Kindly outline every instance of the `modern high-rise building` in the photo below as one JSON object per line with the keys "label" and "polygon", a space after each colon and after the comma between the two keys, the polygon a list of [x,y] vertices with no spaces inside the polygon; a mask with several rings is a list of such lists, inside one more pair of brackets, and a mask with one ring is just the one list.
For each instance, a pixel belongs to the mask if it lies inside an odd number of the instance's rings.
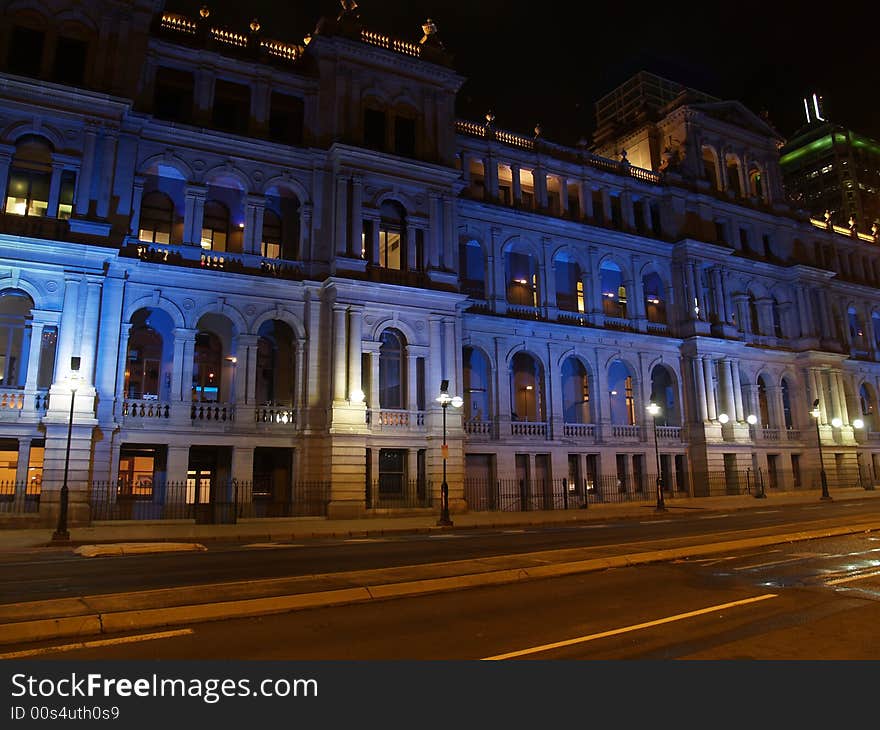
{"label": "modern high-rise building", "polygon": [[781,149],[780,163],[785,189],[793,204],[810,212],[813,216],[824,220],[827,211],[831,224],[849,228],[853,226],[861,232],[869,232],[874,224],[880,225],[880,142],[825,119],[820,96],[815,95],[804,100],[807,123],[790,138]]}
{"label": "modern high-rise building", "polygon": [[[499,120],[456,120],[454,99],[463,82],[430,20],[405,41],[373,32],[353,1],[300,41],[255,21],[242,30],[222,27],[207,7],[195,18],[164,11],[161,0],[8,5],[0,19],[0,379],[0,481],[8,481],[0,506],[9,521],[56,520],[62,487],[68,484],[71,522],[118,517],[228,519],[211,505],[235,505],[235,516],[313,514],[336,517],[436,508],[445,477],[452,510],[549,507],[650,494],[658,472],[669,495],[743,492],[763,477],[767,490],[817,487],[820,452],[832,486],[872,476],[880,463],[880,291],[880,247],[866,231],[838,231],[797,211],[784,197],[776,132],[740,103],[663,89],[651,115],[632,119],[625,99],[606,116],[623,124],[591,152],[505,131]],[[643,76],[635,85],[652,99],[652,84]]]}

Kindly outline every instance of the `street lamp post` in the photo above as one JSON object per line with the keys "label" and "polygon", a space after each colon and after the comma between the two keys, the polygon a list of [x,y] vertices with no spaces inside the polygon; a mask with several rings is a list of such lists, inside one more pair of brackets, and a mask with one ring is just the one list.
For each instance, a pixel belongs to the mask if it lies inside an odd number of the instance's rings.
{"label": "street lamp post", "polygon": [[77,388],[81,359],[75,356],[70,359],[70,385],[71,395],[63,479],[60,495],[59,520],[55,531],[52,537],[52,542],[68,542],[70,537],[67,525],[69,494],[68,479],[72,432],[74,414],[75,396]]}
{"label": "street lamp post", "polygon": [[660,412],[660,408],[656,403],[652,402],[647,406],[648,413],[652,416],[653,432],[657,473],[656,482],[656,511],[666,511],[663,490],[663,482],[658,443],[656,419]]}
{"label": "street lamp post", "polygon": [[442,459],[441,511],[440,517],[437,523],[438,526],[454,526],[449,514],[449,501],[447,477],[447,467],[448,447],[446,437],[446,414],[447,408],[450,404],[456,408],[460,408],[464,402],[460,396],[448,396],[449,380],[441,380],[440,394],[435,400],[440,403],[442,410],[442,434],[443,438],[441,451]]}
{"label": "street lamp post", "polygon": [[815,419],[817,437],[817,441],[820,463],[820,476],[822,493],[821,500],[829,501],[832,499],[829,493],[823,455],[819,425],[819,418],[820,414],[819,405],[818,397],[813,403],[813,408],[810,415]]}

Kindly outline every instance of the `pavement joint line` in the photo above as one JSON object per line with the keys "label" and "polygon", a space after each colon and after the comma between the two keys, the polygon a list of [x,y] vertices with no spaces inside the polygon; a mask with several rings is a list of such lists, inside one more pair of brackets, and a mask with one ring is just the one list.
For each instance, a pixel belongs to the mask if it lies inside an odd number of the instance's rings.
{"label": "pavement joint line", "polygon": [[[397,567],[398,574],[415,569],[429,570],[444,566],[469,564],[488,568],[467,573],[381,583],[357,584],[357,573],[363,578],[394,575],[395,568],[376,569],[318,576],[297,576],[303,579],[333,576],[338,580],[351,582],[348,586],[326,590],[279,595],[269,595],[191,604],[156,606],[125,610],[101,610],[101,605],[133,596],[181,593],[191,595],[193,586],[156,590],[0,605],[0,614],[18,609],[27,611],[39,604],[68,601],[82,604],[86,614],[51,616],[44,618],[0,623],[0,644],[20,643],[65,637],[109,634],[133,630],[286,612],[302,609],[356,603],[553,577],[715,554],[739,549],[880,530],[880,522],[852,525],[637,552],[633,553],[558,562],[497,568],[494,563],[499,558],[540,561],[540,553],[485,557],[480,559]],[[254,582],[239,581],[213,585],[222,589]],[[267,580],[280,585],[285,578]],[[197,586],[204,596],[206,586]]]}

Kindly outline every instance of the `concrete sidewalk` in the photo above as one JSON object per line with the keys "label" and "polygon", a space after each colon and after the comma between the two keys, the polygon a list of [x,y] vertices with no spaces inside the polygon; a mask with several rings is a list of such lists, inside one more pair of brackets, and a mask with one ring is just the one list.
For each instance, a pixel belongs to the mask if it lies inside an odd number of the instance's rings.
{"label": "concrete sidewalk", "polygon": [[[452,529],[518,527],[655,516],[655,502],[637,502],[590,504],[588,509],[517,512],[472,512],[451,515],[454,527],[437,527],[437,513],[414,516],[370,516],[359,519],[333,520],[312,517],[248,519],[233,525],[198,525],[188,521],[139,521],[107,522],[86,527],[74,527],[69,530],[72,545],[118,542],[172,541],[176,542],[237,541],[262,542],[316,538],[374,537],[398,534],[428,533]],[[668,517],[691,513],[770,508],[775,504],[821,504],[819,490],[768,492],[765,500],[749,495],[706,497],[675,497],[665,499]],[[52,528],[0,530],[0,552],[24,549],[70,549],[66,546],[51,545]],[[880,490],[866,490],[856,487],[835,490],[831,496],[835,501],[880,498]]]}

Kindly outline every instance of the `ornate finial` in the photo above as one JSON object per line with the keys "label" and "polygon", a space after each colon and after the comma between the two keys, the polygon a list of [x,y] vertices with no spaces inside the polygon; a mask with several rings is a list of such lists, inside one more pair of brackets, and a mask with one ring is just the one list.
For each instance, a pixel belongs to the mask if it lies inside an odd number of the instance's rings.
{"label": "ornate finial", "polygon": [[537,123],[534,128],[534,134],[536,138],[540,137],[542,132],[540,123]]}
{"label": "ornate finial", "polygon": [[355,10],[358,6],[356,0],[340,0],[342,8],[344,12],[349,13]]}
{"label": "ornate finial", "polygon": [[200,8],[199,13],[201,17],[201,18],[206,19],[210,16],[210,10],[208,6],[204,5]]}
{"label": "ornate finial", "polygon": [[874,222],[871,227],[871,229],[872,235],[876,238],[878,234],[879,231],[880,233],[880,227],[877,222]]}
{"label": "ornate finial", "polygon": [[253,33],[257,33],[261,30],[261,25],[256,17],[250,23],[250,29]]}
{"label": "ornate finial", "polygon": [[631,164],[628,159],[626,150],[622,149],[620,152],[620,164],[624,165],[628,165]]}
{"label": "ornate finial", "polygon": [[424,43],[427,38],[437,33],[437,26],[431,18],[427,18],[425,22],[421,26],[425,37],[420,41]]}
{"label": "ornate finial", "polygon": [[309,44],[312,39],[312,35],[311,34],[307,34],[303,39],[303,43],[306,47]]}
{"label": "ornate finial", "polygon": [[826,223],[830,224],[831,216],[831,211],[828,209],[826,209],[823,215],[824,219]]}
{"label": "ornate finial", "polygon": [[850,229],[850,230],[854,230],[856,226],[856,221],[853,215],[851,215],[848,221],[848,225]]}
{"label": "ornate finial", "polygon": [[491,127],[495,120],[495,114],[490,109],[485,116],[486,122],[486,127]]}

